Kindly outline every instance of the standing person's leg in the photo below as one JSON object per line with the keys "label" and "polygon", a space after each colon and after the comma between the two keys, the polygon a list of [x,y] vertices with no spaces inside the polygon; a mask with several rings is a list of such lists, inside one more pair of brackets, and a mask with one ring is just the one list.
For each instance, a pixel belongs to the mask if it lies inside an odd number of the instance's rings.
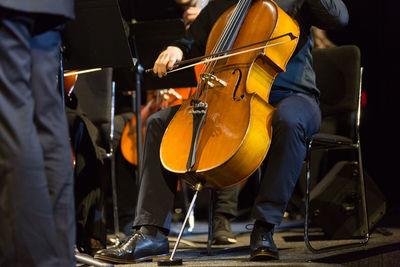
{"label": "standing person's leg", "polygon": [[60,64],[60,53],[61,37],[59,32],[56,29],[34,36],[31,41],[32,55],[32,76],[31,80],[33,97],[35,102],[35,121],[37,130],[44,155],[45,166],[46,174],[54,216],[54,221],[57,233],[57,248],[60,256],[61,266],[70,266],[74,264],[75,260],[74,250],[75,240],[75,224],[73,174],[73,170],[69,139],[69,134],[65,111],[63,107],[62,98],[58,88],[57,80]]}
{"label": "standing person's leg", "polygon": [[43,152],[34,122],[34,101],[31,88],[31,59],[30,44],[31,34],[30,29],[33,25],[33,21],[20,13],[13,13],[0,9],[0,163],[0,218],[0,266],[61,266],[57,249],[58,245],[52,206],[45,171]]}

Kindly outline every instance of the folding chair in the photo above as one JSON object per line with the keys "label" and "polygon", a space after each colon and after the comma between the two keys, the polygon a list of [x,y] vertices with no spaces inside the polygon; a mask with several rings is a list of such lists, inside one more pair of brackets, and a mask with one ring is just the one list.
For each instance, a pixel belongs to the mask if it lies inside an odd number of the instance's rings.
{"label": "folding chair", "polygon": [[[362,69],[360,65],[360,51],[358,47],[353,45],[346,45],[332,48],[318,49],[313,50],[314,69],[316,73],[317,87],[321,90],[320,105],[322,116],[322,123],[334,117],[341,127],[345,129],[339,133],[329,133],[321,131],[313,135],[307,144],[306,167],[306,188],[305,211],[304,240],[308,249],[315,253],[330,251],[342,248],[346,248],[366,245],[370,237],[369,228],[369,222],[367,210],[366,191],[359,134],[361,110],[361,91]],[[311,152],[318,150],[356,150],[356,156],[360,181],[363,221],[366,228],[364,238],[359,242],[355,242],[321,248],[314,248],[311,244],[309,238],[310,212],[310,189],[311,167]]]}

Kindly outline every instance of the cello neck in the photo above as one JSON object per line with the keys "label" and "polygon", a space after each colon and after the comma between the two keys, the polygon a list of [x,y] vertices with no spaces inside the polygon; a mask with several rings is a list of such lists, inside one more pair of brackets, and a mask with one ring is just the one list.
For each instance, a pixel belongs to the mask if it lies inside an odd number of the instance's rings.
{"label": "cello neck", "polygon": [[216,46],[213,50],[213,53],[215,53],[226,50],[229,50],[232,46],[238,34],[241,25],[251,5],[252,0],[239,0],[239,1],[235,8],[225,28],[225,29]]}

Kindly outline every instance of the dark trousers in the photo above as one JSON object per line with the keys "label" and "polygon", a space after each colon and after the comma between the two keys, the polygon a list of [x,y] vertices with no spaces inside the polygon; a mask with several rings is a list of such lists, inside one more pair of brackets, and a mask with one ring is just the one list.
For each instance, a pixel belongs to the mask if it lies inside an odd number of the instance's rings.
{"label": "dark trousers", "polygon": [[[318,103],[314,97],[299,93],[289,92],[281,99],[276,99],[273,104],[276,108],[272,121],[273,135],[268,155],[262,166],[262,177],[258,195],[256,197],[252,214],[253,218],[277,225],[281,222],[287,204],[297,181],[305,155],[306,147],[306,140],[314,133],[319,130],[321,117]],[[167,229],[170,228],[173,204],[177,186],[177,178],[172,174],[164,170],[160,162],[159,151],[163,134],[169,122],[179,107],[173,107],[154,114],[148,119],[145,137],[143,155],[143,171],[141,179],[134,228],[143,225],[153,225]],[[274,99],[273,91],[270,99]]]}
{"label": "dark trousers", "polygon": [[[72,110],[67,107],[66,110],[69,123],[71,142],[75,156],[74,181],[74,186],[76,229],[76,247],[80,252],[88,254],[94,254],[93,248],[98,249],[103,246],[106,247],[106,221],[104,217],[104,192],[107,187],[106,179],[108,171],[104,168],[101,160],[97,156],[100,152],[96,145],[95,141],[99,135],[96,127],[88,120],[80,109]],[[100,241],[101,245],[96,241],[94,245],[94,240]]]}
{"label": "dark trousers", "polygon": [[[258,220],[264,221],[275,225],[279,225],[283,218],[284,212],[292,194],[301,171],[302,165],[306,155],[306,142],[311,136],[319,130],[321,120],[321,116],[317,100],[313,97],[299,93],[290,92],[286,97],[273,103],[273,105],[277,108],[272,119],[273,133],[270,148],[266,158],[263,162],[261,168],[261,178],[259,192],[256,197],[252,212],[252,218]],[[273,99],[272,91],[269,99]]]}
{"label": "dark trousers", "polygon": [[59,59],[60,35],[56,30],[35,35],[32,30],[35,25],[35,20],[17,12],[8,17],[0,13],[0,219],[0,266],[75,266],[75,257],[74,253],[75,235],[73,187],[73,172],[66,118],[60,95],[57,89],[57,73],[59,69]]}

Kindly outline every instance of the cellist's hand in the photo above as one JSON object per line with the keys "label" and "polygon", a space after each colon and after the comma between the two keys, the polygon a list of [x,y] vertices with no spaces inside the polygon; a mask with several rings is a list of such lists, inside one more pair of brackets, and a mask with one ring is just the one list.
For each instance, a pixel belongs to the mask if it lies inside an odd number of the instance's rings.
{"label": "cellist's hand", "polygon": [[183,57],[183,53],[181,49],[177,47],[173,46],[168,46],[167,49],[162,52],[158,57],[154,64],[153,68],[153,72],[158,75],[159,79],[167,74],[167,70],[171,70],[173,68],[174,64],[181,61]]}

